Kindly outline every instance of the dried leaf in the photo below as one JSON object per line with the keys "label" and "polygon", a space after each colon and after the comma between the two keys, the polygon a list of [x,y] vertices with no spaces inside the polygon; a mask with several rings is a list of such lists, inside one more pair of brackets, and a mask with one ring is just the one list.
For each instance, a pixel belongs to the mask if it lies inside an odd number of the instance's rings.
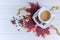
{"label": "dried leaf", "polygon": [[58,6],[54,6],[50,9],[53,13],[54,10],[60,8]]}
{"label": "dried leaf", "polygon": [[54,28],[57,34],[60,35],[60,33],[57,28]]}
{"label": "dried leaf", "polygon": [[18,15],[16,16],[20,15],[20,12],[25,9],[25,7],[21,7],[23,8],[18,9],[18,11],[16,15]]}

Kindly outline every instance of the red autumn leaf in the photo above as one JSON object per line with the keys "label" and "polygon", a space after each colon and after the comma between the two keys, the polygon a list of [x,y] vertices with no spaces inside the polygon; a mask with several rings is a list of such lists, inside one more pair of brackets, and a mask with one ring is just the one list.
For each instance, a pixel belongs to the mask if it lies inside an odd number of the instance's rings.
{"label": "red autumn leaf", "polygon": [[[34,4],[36,3],[29,2],[30,6],[30,8],[26,8],[25,11],[32,14],[28,15],[28,18],[27,16],[23,16],[23,19],[22,20],[18,20],[18,23],[22,24],[23,28],[29,29],[26,31],[31,31],[31,30],[37,33],[36,34],[39,38],[40,34],[43,38],[45,34],[50,34],[49,27],[45,29],[44,29],[39,26],[35,26],[36,24],[32,18],[32,17],[37,10],[41,8],[38,3]],[[16,21],[14,20],[11,21],[14,25]],[[30,19],[27,21],[25,20]]]}

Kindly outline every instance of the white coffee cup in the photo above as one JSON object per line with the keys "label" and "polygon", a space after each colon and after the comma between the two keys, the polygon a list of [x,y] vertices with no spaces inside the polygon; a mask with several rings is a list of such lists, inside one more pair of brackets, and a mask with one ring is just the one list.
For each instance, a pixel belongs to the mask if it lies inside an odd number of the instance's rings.
{"label": "white coffee cup", "polygon": [[[33,19],[37,25],[44,29],[48,27],[50,26],[48,25],[52,25],[51,24],[55,18],[55,14],[54,16],[51,11],[47,8],[46,7],[42,7],[33,15]],[[40,16],[40,14],[44,11],[46,10],[50,12],[50,19],[47,21],[43,21]],[[37,17],[38,15],[38,19],[43,23],[47,23],[45,25],[39,24],[36,20],[35,18]]]}
{"label": "white coffee cup", "polygon": [[[42,7],[39,11],[38,15],[38,19],[42,22],[46,23],[47,22],[51,19],[52,15],[52,13],[48,8],[44,7]],[[41,17],[40,17],[43,11],[48,11],[50,15],[50,16],[49,20],[45,21],[43,21]]]}

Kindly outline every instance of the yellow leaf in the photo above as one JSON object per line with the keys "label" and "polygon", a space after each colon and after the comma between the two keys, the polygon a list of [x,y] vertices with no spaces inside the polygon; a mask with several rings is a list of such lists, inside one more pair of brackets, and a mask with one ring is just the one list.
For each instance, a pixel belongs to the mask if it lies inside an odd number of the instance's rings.
{"label": "yellow leaf", "polygon": [[19,13],[26,8],[24,7],[20,8],[19,7],[17,14],[16,13],[17,16],[21,14]]}

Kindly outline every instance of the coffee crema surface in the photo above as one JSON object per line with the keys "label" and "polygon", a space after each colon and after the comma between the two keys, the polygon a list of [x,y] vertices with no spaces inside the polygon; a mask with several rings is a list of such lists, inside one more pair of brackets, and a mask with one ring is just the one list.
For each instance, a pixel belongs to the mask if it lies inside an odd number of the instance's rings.
{"label": "coffee crema surface", "polygon": [[45,10],[46,11],[41,12],[40,17],[43,21],[48,21],[50,19],[51,15],[49,11]]}

